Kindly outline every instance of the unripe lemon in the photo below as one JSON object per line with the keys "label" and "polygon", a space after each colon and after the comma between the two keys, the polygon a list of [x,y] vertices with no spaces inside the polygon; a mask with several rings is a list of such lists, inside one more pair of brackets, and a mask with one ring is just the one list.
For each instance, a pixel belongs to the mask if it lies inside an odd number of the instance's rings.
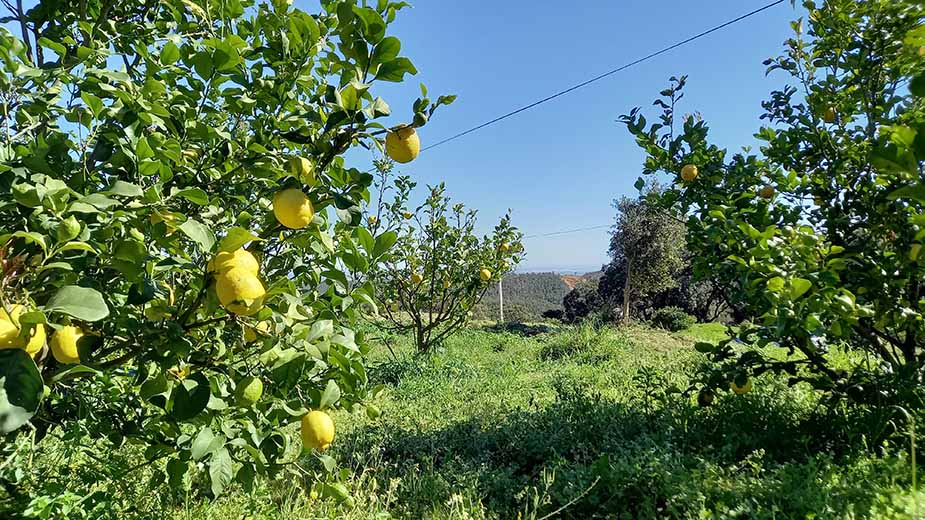
{"label": "unripe lemon", "polygon": [[451,286],[451,284],[449,280],[444,280],[443,282],[443,286],[444,290],[449,289]]}
{"label": "unripe lemon", "polygon": [[412,273],[410,279],[411,283],[415,285],[417,285],[423,282],[423,276],[418,273]]}
{"label": "unripe lemon", "polygon": [[264,286],[254,274],[242,268],[234,268],[217,277],[216,292],[223,307],[231,313],[247,316],[255,314],[261,309],[265,293]]}
{"label": "unripe lemon", "polygon": [[823,115],[823,119],[825,122],[830,124],[835,122],[837,118],[837,112],[835,108],[830,106],[825,109]]}
{"label": "unripe lemon", "polygon": [[408,163],[414,160],[418,155],[420,151],[420,140],[416,130],[412,127],[405,127],[397,130],[388,132],[386,139],[386,153],[390,158],[399,163]]}
{"label": "unripe lemon", "polygon": [[367,221],[370,226],[374,226],[378,222],[378,218],[373,215],[371,215],[367,217]]}
{"label": "unripe lemon", "polygon": [[768,199],[772,198],[775,194],[775,190],[773,186],[769,185],[765,185],[759,190],[758,194],[761,198]]}
{"label": "unripe lemon", "polygon": [[310,186],[314,186],[316,183],[315,170],[314,166],[310,160],[304,157],[290,157],[288,162],[290,174],[301,181],[301,182]]}
{"label": "unripe lemon", "polygon": [[697,166],[692,164],[688,164],[683,167],[681,171],[681,176],[683,180],[687,182],[691,182],[695,180],[699,175],[699,170]]}
{"label": "unripe lemon", "polygon": [[320,451],[324,451],[330,446],[334,439],[335,435],[335,430],[333,421],[327,413],[315,410],[310,412],[301,419],[301,435],[303,442],[303,446],[307,449],[316,449]]}
{"label": "unripe lemon", "polygon": [[279,192],[274,196],[273,203],[273,212],[279,222],[290,229],[301,229],[308,225],[314,219],[314,210],[311,202],[302,190],[295,188],[290,188]]}
{"label": "unripe lemon", "polygon": [[403,211],[402,215],[404,219],[408,220],[412,219],[414,215],[412,212],[406,212],[408,211],[404,212]]}
{"label": "unripe lemon", "polygon": [[738,386],[735,381],[731,382],[730,387],[734,393],[738,395],[742,395],[747,393],[752,390],[752,383],[749,378],[744,385]]}
{"label": "unripe lemon", "polygon": [[66,364],[76,364],[80,362],[78,348],[78,342],[84,335],[83,331],[78,327],[74,326],[65,326],[53,334],[50,343],[51,351],[54,357],[59,363]]}
{"label": "unripe lemon", "polygon": [[209,265],[209,271],[223,274],[228,271],[235,268],[241,268],[251,273],[255,276],[259,274],[260,266],[255,257],[248,251],[244,249],[239,249],[229,252],[225,251],[218,253],[213,261]]}
{"label": "unripe lemon", "polygon": [[264,388],[262,381],[258,378],[251,376],[247,376],[239,381],[236,385],[235,392],[236,405],[243,407],[251,407],[258,401],[262,395]]}
{"label": "unripe lemon", "polygon": [[911,244],[908,256],[908,258],[913,261],[917,261],[920,257],[922,248],[922,244],[916,244]]}
{"label": "unripe lemon", "polygon": [[480,278],[483,282],[487,282],[488,281],[492,278],[492,272],[486,268],[484,268],[480,270],[479,274]]}
{"label": "unripe lemon", "polygon": [[25,310],[24,306],[16,304],[10,307],[9,314],[0,306],[0,349],[10,349],[17,348],[25,350],[30,356],[34,357],[41,351],[45,344],[46,336],[44,325],[39,324],[32,329],[31,335],[28,339],[19,337],[21,328],[19,319]]}

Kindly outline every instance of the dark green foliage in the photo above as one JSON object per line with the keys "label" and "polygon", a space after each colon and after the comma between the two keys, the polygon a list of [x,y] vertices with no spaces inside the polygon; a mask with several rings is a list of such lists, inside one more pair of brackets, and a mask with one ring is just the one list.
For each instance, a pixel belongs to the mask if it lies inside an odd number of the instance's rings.
{"label": "dark green foliage", "polygon": [[[546,273],[511,273],[504,276],[503,283],[505,314],[505,318],[510,321],[539,321],[545,311],[552,309],[562,309],[562,300],[570,290],[559,274],[548,272]],[[495,320],[499,315],[499,298],[497,286],[492,286],[474,312],[476,316]],[[517,305],[521,309],[512,311]]]}
{"label": "dark green foliage", "polygon": [[584,282],[575,286],[563,299],[564,315],[566,323],[576,323],[586,318],[593,312],[601,308],[604,302],[599,293],[596,284]]}
{"label": "dark green foliage", "polygon": [[671,331],[681,331],[689,328],[696,323],[696,318],[687,313],[682,308],[671,306],[667,306],[659,309],[655,311],[651,321],[657,327]]}

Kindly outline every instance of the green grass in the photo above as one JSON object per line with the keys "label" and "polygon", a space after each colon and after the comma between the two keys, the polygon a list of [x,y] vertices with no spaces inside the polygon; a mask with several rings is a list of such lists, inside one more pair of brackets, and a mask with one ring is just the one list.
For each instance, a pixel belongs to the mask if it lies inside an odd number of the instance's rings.
{"label": "green grass", "polygon": [[[268,488],[274,503],[264,504],[256,518],[288,518],[290,514],[322,518],[535,518],[910,518],[925,495],[910,490],[910,468],[902,445],[886,442],[875,451],[865,447],[856,418],[826,412],[807,388],[791,388],[767,375],[756,379],[756,391],[746,396],[720,395],[712,409],[698,409],[692,398],[666,393],[667,387],[687,387],[687,377],[703,360],[690,346],[695,341],[723,339],[725,328],[710,323],[678,334],[638,328],[620,331],[587,326],[548,331],[538,328],[512,330],[467,330],[448,342],[444,351],[426,360],[413,361],[404,345],[396,361],[379,355],[373,362],[372,377],[390,389],[379,404],[384,414],[379,420],[343,413],[336,417],[340,433],[331,454],[354,475],[348,480],[353,502],[347,505],[305,498],[305,493],[284,484]],[[238,496],[178,518],[230,518],[242,504]]]}
{"label": "green grass", "polygon": [[[696,341],[715,341],[725,337],[725,328],[708,323],[677,334],[637,327],[619,330],[613,328],[525,326],[510,328],[475,327],[461,332],[432,357],[414,359],[407,341],[398,341],[394,360],[385,348],[375,350],[369,372],[373,381],[388,388],[377,404],[384,414],[375,421],[360,413],[336,412],[338,435],[330,454],[337,461],[350,497],[346,502],[311,496],[312,479],[296,470],[260,484],[251,495],[237,490],[212,503],[195,496],[154,499],[144,488],[150,472],[122,484],[122,489],[147,507],[138,516],[192,520],[323,518],[496,519],[589,518],[740,518],[795,519],[914,518],[920,503],[925,512],[925,493],[911,489],[911,473],[903,438],[873,438],[870,417],[844,410],[828,411],[806,386],[790,387],[768,375],[755,378],[755,391],[743,397],[721,392],[712,408],[698,408],[693,397],[667,392],[671,387],[688,388],[688,377],[705,359],[690,346]],[[307,458],[302,466],[310,472],[320,468],[318,461]]]}

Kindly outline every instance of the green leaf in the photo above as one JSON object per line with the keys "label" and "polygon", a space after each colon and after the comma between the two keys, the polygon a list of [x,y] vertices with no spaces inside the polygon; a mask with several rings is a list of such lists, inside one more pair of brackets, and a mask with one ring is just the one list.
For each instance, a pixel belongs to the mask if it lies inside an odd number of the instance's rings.
{"label": "green leaf", "polygon": [[0,353],[0,433],[5,434],[15,431],[29,421],[38,410],[43,394],[44,384],[37,366],[30,356],[23,349],[2,349]]}
{"label": "green leaf", "polygon": [[231,481],[233,477],[233,465],[231,457],[229,453],[225,447],[222,447],[213,453],[209,466],[209,472],[212,494],[216,497],[220,496]]}
{"label": "green leaf", "polygon": [[192,203],[201,206],[209,205],[209,198],[204,190],[197,188],[188,188],[176,192],[171,196],[177,196],[182,197]]}
{"label": "green leaf", "polygon": [[215,243],[215,238],[210,229],[198,221],[190,219],[179,226],[179,229],[199,246],[202,252],[206,253],[210,252]]}
{"label": "green leaf", "polygon": [[397,242],[398,237],[397,233],[393,231],[389,231],[376,237],[375,245],[371,254],[372,259],[374,260],[380,257],[391,249],[393,245]]}
{"label": "green leaf", "polygon": [[785,285],[785,280],[781,277],[773,277],[767,281],[767,288],[771,291],[777,293],[781,292]]}
{"label": "green leaf", "polygon": [[329,337],[333,334],[333,320],[317,320],[312,326],[306,340],[310,342],[313,342],[319,339]]}
{"label": "green leaf", "polygon": [[113,184],[105,193],[121,196],[132,197],[142,197],[144,193],[141,187],[135,184],[119,180],[116,180]]}
{"label": "green leaf", "polygon": [[380,41],[376,46],[372,54],[370,64],[370,68],[374,70],[376,66],[393,60],[398,57],[401,47],[401,43],[399,39],[393,36],[389,36]]}
{"label": "green leaf", "polygon": [[808,280],[801,278],[794,278],[791,282],[790,296],[792,300],[798,299],[804,295],[812,286],[812,282]]}
{"label": "green leaf", "polygon": [[185,379],[178,385],[174,389],[171,399],[173,402],[173,407],[171,411],[171,415],[178,420],[185,421],[193,418],[203,411],[207,406],[211,393],[208,381],[202,373],[196,373]]}
{"label": "green leaf", "polygon": [[715,347],[713,344],[704,342],[697,342],[694,346],[697,351],[703,353],[710,353],[714,351]]}
{"label": "green leaf", "polygon": [[327,384],[320,401],[320,408],[325,409],[335,404],[341,398],[341,391],[336,382],[332,380],[328,380]]}
{"label": "green leaf", "polygon": [[193,441],[191,447],[191,455],[194,460],[199,460],[223,446],[224,442],[224,438],[220,436],[216,436],[209,427],[204,427],[196,436]]}
{"label": "green leaf", "polygon": [[408,58],[401,57],[382,64],[378,71],[375,79],[383,81],[394,82],[403,82],[405,74],[417,75],[417,70],[413,64]]}
{"label": "green leaf", "polygon": [[222,238],[219,244],[219,251],[226,252],[234,251],[241,248],[251,241],[257,241],[262,240],[257,236],[247,229],[240,227],[234,227],[229,229],[225,237]]}
{"label": "green leaf", "polygon": [[43,308],[46,313],[57,312],[65,314],[86,322],[94,322],[106,318],[109,314],[109,309],[101,294],[94,289],[76,286],[64,286],[55,293]]}
{"label": "green leaf", "polygon": [[160,60],[163,65],[168,66],[174,63],[179,60],[180,56],[180,51],[178,47],[172,42],[167,42],[161,50],[160,56]]}
{"label": "green leaf", "polygon": [[84,242],[72,241],[65,244],[58,249],[59,252],[76,251],[74,250],[90,252],[96,254],[96,251],[91,245]]}
{"label": "green leaf", "polygon": [[892,200],[903,199],[913,199],[919,202],[925,202],[925,185],[921,184],[917,184],[913,185],[908,185],[895,190],[888,195],[888,199]]}

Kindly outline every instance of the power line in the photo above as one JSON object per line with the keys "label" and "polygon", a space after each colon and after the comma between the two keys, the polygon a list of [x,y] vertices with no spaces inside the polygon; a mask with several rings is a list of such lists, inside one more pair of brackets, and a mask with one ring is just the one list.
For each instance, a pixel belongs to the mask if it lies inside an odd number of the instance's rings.
{"label": "power line", "polygon": [[474,132],[564,95],[593,83],[682,46],[769,9],[788,0],[778,0],[693,36],[602,74],[532,103],[502,115],[491,120],[439,141],[422,149],[422,151],[426,151]]}
{"label": "power line", "polygon": [[567,234],[584,231],[607,228],[613,227],[611,223],[606,225],[601,225],[575,229],[553,232],[542,234],[536,234],[522,237],[525,239]]}

